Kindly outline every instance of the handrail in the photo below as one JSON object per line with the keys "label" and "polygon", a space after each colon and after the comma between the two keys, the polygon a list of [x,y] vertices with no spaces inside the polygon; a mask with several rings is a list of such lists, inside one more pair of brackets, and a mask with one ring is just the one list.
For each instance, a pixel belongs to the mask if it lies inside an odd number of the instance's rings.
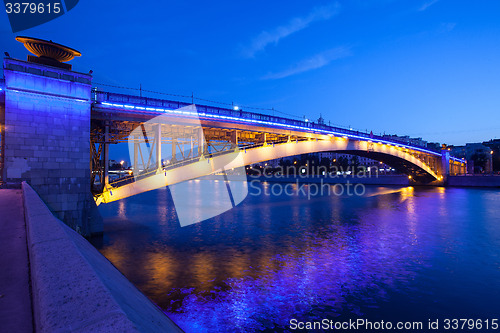
{"label": "handrail", "polygon": [[[217,152],[211,153],[206,154],[201,156],[184,159],[178,162],[165,165],[161,168],[162,172],[182,166],[200,161],[202,157],[206,159],[215,157],[236,151],[236,149],[241,149],[254,148],[262,145],[258,144],[256,145],[249,145]],[[146,178],[150,176],[158,173],[158,169],[154,168],[146,172],[143,172],[136,176],[128,176],[119,178],[109,183],[109,185],[116,188],[114,185],[124,182],[134,182]]]}

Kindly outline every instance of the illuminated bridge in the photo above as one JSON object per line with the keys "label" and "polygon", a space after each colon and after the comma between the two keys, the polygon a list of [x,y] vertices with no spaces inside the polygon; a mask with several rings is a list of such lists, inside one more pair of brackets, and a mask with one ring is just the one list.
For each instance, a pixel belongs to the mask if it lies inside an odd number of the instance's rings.
{"label": "illuminated bridge", "polygon": [[[194,107],[188,103],[104,92],[92,89],[91,125],[92,185],[97,203],[106,203],[194,178],[269,160],[307,153],[324,152],[336,152],[368,157],[382,162],[405,172],[418,182],[425,183],[434,181],[439,184],[448,174],[464,174],[466,170],[466,161],[451,157],[447,149],[439,152],[397,140],[371,134],[305,121],[296,120],[239,110],[200,105]],[[109,182],[109,145],[128,141],[132,164],[131,176]]]}
{"label": "illuminated bridge", "polygon": [[[445,184],[448,175],[466,173],[465,161],[451,157],[448,150],[436,151],[397,140],[315,123],[231,109],[200,105],[195,107],[185,103],[98,91],[92,88],[92,72],[84,73],[73,71],[71,65],[62,62],[81,54],[77,51],[50,41],[22,37],[18,39],[36,56],[28,55],[28,61],[11,58],[7,53],[3,60],[3,76],[0,80],[0,186],[21,186],[21,182],[28,182],[58,218],[83,235],[103,233],[103,223],[96,204],[110,202],[205,175],[222,175],[226,181],[240,173],[245,180],[245,165],[306,153],[323,152],[337,152],[364,156],[381,161],[408,174],[415,182]],[[114,180],[117,170],[109,170],[109,146],[121,142],[128,143],[132,166],[129,174]],[[226,182],[227,187],[240,183]]]}

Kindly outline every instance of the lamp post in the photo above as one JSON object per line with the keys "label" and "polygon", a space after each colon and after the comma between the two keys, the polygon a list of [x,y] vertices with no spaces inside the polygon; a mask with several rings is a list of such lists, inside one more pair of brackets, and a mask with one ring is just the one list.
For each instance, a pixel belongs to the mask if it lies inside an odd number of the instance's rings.
{"label": "lamp post", "polygon": [[493,156],[494,152],[492,149],[490,152],[489,158],[488,160],[490,173],[493,174]]}

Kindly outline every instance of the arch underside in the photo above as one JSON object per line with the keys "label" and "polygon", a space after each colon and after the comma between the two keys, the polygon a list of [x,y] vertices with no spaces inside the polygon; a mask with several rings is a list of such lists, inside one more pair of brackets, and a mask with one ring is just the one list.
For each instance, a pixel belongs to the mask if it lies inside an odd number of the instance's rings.
{"label": "arch underside", "polygon": [[426,183],[437,179],[421,167],[403,158],[396,156],[388,154],[376,152],[370,152],[355,150],[346,150],[344,151],[333,151],[336,153],[342,153],[364,157],[369,158],[373,160],[379,161],[394,168],[399,171],[412,176],[412,177],[420,182]]}
{"label": "arch underside", "polygon": [[[111,202],[137,194],[211,174],[219,171],[239,168],[248,165],[296,155],[321,152],[330,152],[345,153],[365,157],[382,162],[399,170],[403,170],[420,181],[427,182],[438,179],[438,174],[427,164],[409,150],[389,145],[375,144],[365,141],[334,137],[329,140],[314,140],[282,143],[273,145],[269,144],[251,148],[237,150],[213,157],[201,157],[199,161],[173,168],[165,169],[159,169],[155,174],[115,188],[106,188],[96,202]],[[437,158],[434,156],[427,156],[427,158]]]}

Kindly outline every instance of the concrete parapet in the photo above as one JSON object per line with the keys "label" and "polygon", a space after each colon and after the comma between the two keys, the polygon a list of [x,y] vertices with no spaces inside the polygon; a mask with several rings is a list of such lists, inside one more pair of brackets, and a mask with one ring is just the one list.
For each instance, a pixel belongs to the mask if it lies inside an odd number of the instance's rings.
{"label": "concrete parapet", "polygon": [[463,187],[500,187],[500,175],[465,175],[461,176],[448,176],[448,186]]}
{"label": "concrete parapet", "polygon": [[123,332],[183,332],[168,317],[133,285],[105,258],[86,240],[54,216],[36,193],[27,183],[22,183],[28,239],[28,247],[31,270],[34,312],[36,332],[87,332],[91,331],[102,332],[116,331]]}

